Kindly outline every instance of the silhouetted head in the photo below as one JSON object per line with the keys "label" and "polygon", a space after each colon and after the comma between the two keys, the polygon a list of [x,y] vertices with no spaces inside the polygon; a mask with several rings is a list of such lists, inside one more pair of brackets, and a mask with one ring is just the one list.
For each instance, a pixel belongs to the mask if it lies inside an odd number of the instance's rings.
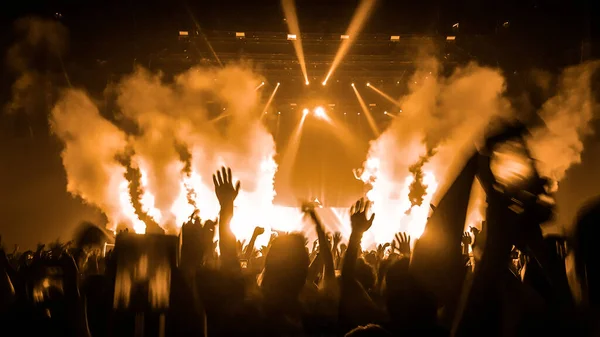
{"label": "silhouetted head", "polygon": [[407,324],[417,326],[424,326],[435,323],[437,318],[437,306],[433,297],[420,286],[409,273],[409,258],[403,258],[398,260],[391,262],[385,277],[385,285],[384,294],[388,313],[392,322],[402,325]]}
{"label": "silhouetted head", "polygon": [[375,273],[373,267],[365,262],[363,259],[358,259],[356,267],[356,279],[362,286],[366,290],[371,290],[375,285]]}
{"label": "silhouetted head", "polygon": [[278,236],[273,242],[268,254],[265,259],[265,267],[261,287],[262,291],[266,298],[275,300],[279,297],[280,300],[297,298],[305,283],[308,274],[309,258],[305,248],[305,238],[300,234],[288,234]]}

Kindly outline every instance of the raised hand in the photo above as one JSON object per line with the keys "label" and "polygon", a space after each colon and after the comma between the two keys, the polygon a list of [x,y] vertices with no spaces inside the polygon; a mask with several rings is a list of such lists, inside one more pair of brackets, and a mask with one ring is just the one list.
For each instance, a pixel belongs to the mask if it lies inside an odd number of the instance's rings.
{"label": "raised hand", "polygon": [[403,233],[397,233],[395,236],[399,253],[402,255],[410,255],[410,247],[411,237],[405,232],[401,232]]}
{"label": "raised hand", "polygon": [[341,241],[342,237],[341,232],[335,232],[333,235],[333,248],[337,248],[339,244]]}
{"label": "raised hand", "polygon": [[239,192],[240,188],[240,181],[236,182],[235,187],[232,180],[232,173],[230,168],[221,167],[221,171],[217,171],[216,174],[213,174],[213,181],[215,188],[215,192],[220,204],[222,208],[225,207],[229,207],[233,208],[233,203],[237,196]]}
{"label": "raised hand", "polygon": [[265,229],[261,227],[255,227],[254,231],[253,236],[257,236],[256,237],[263,234],[265,231]]}
{"label": "raised hand", "polygon": [[469,232],[464,232],[461,239],[462,244],[465,246],[471,245],[473,241],[471,236]]}
{"label": "raised hand", "polygon": [[366,202],[363,197],[352,206],[350,210],[352,231],[358,234],[362,234],[368,230],[372,225],[375,216],[373,213],[370,218],[367,218],[367,214],[370,208],[371,202],[367,200]]}

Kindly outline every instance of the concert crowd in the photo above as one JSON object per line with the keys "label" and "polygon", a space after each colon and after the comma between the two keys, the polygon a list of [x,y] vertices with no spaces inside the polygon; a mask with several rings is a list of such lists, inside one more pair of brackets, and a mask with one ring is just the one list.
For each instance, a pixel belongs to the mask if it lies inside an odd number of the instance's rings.
{"label": "concert crowd", "polygon": [[[255,240],[265,232],[258,226],[249,242],[239,242],[229,228],[240,183],[232,181],[232,170],[224,168],[214,175],[215,192],[221,207],[218,221],[202,219],[195,213],[183,226],[178,241],[165,243],[161,234],[138,235],[124,232],[117,233],[114,250],[102,245],[111,239],[101,230],[89,224],[72,242],[39,245],[37,250],[22,252],[4,246],[0,252],[0,315],[2,336],[345,336],[600,336],[598,324],[598,267],[594,249],[595,233],[600,209],[599,202],[583,208],[569,236],[542,236],[540,225],[551,217],[552,205],[543,203],[525,187],[500,192],[489,172],[477,169],[487,157],[477,154],[470,160],[432,213],[423,236],[417,240],[399,232],[390,242],[363,252],[360,240],[371,226],[376,215],[369,212],[370,202],[362,198],[350,207],[352,235],[343,239],[340,233],[327,233],[312,203],[303,205],[303,210],[314,226],[318,239],[311,243],[300,233],[272,234],[267,245],[258,247]],[[476,175],[487,194],[486,222],[464,233],[465,189]],[[172,246],[181,247],[173,254]]]}

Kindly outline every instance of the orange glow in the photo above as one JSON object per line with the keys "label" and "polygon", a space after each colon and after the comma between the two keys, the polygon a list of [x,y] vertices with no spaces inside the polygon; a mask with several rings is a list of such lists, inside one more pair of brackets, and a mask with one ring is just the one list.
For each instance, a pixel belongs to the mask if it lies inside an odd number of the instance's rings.
{"label": "orange glow", "polygon": [[319,118],[320,119],[327,119],[328,117],[326,113],[324,108],[319,106],[320,107],[315,108],[314,113],[315,117]]}
{"label": "orange glow", "polygon": [[[424,230],[429,214],[431,200],[439,184],[432,171],[424,171],[423,183],[427,186],[423,203],[419,206],[412,206],[408,196],[409,192],[409,186],[415,178],[407,172],[407,178],[402,182],[395,182],[391,177],[390,168],[383,167],[380,159],[376,157],[369,157],[366,162],[359,178],[371,187],[367,194],[367,198],[373,202],[372,210],[376,215],[374,223],[370,230],[366,233],[363,245],[367,247],[373,244],[389,242],[396,232],[407,232],[413,240],[420,237]],[[398,195],[397,191],[401,191]]]}
{"label": "orange glow", "polygon": [[281,2],[289,32],[288,36],[288,40],[292,41],[301,69],[303,75],[307,86],[309,83],[304,54],[302,44],[300,31],[296,8],[294,0],[282,0]]}
{"label": "orange glow", "polygon": [[337,68],[349,50],[356,37],[366,22],[377,0],[362,0],[355,12],[346,32],[343,36],[348,38],[342,38],[340,47],[336,53],[330,69],[327,74],[323,82],[325,85]]}

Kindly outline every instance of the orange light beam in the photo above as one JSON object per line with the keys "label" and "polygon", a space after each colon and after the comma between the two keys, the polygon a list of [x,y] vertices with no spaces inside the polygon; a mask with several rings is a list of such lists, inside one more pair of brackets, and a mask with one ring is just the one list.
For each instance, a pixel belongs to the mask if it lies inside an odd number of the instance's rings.
{"label": "orange light beam", "polygon": [[[279,87],[280,85],[280,83],[278,82],[270,96],[265,106],[262,111],[265,112],[267,112]],[[261,119],[263,118],[264,114],[263,112],[261,115]]]}
{"label": "orange light beam", "polygon": [[298,18],[297,16],[295,2],[294,0],[282,0],[281,2],[289,32],[291,34],[295,35],[297,39],[291,40],[296,53],[302,73],[305,79],[305,84],[308,85],[309,81],[307,72],[305,59],[302,46],[301,37]]}
{"label": "orange light beam", "polygon": [[365,115],[370,126],[376,137],[380,136],[380,131],[379,131],[375,122],[367,106],[362,97],[355,86],[352,86],[353,89],[361,107],[361,108]]}
{"label": "orange light beam", "polygon": [[327,74],[322,84],[325,85],[348,52],[350,48],[370,14],[377,0],[362,0],[354,14],[353,18],[352,18],[345,35],[347,38],[342,39],[340,47],[335,56],[330,69]]}
{"label": "orange light beam", "polygon": [[292,168],[295,162],[300,144],[301,137],[304,124],[308,114],[304,113],[302,117],[299,124],[298,124],[290,137],[287,147],[283,155],[280,168],[279,169],[285,184],[289,184],[292,171]]}
{"label": "orange light beam", "polygon": [[384,92],[377,88],[371,84],[368,87],[370,88],[392,103],[398,107],[400,107],[400,103]]}
{"label": "orange light beam", "polygon": [[262,83],[258,85],[255,89],[255,91],[257,91],[266,84],[264,83],[266,82],[260,82]]}
{"label": "orange light beam", "polygon": [[218,63],[220,67],[223,67],[223,64],[216,52],[204,33],[203,33],[201,28],[198,22],[187,4],[185,4],[186,10],[193,22],[196,27],[196,29],[201,37],[202,37],[204,41],[209,48],[213,56]]}

